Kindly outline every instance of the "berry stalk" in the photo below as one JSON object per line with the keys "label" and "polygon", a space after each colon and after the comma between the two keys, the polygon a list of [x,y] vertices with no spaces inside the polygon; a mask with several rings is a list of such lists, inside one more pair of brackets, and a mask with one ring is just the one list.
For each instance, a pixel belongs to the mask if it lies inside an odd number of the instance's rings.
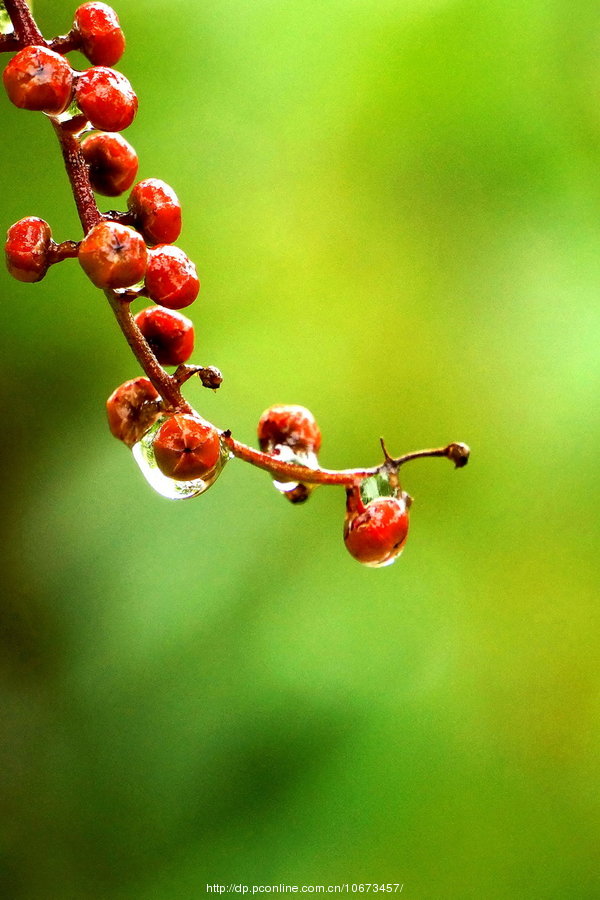
{"label": "berry stalk", "polygon": [[19,48],[31,45],[48,46],[40,31],[26,0],[4,0],[4,5],[6,10],[12,21]]}
{"label": "berry stalk", "polygon": [[461,467],[467,464],[470,452],[467,445],[462,443],[452,443],[444,447],[411,452],[396,458],[386,457],[385,461],[378,466],[361,469],[331,470],[322,468],[313,469],[297,464],[281,461],[268,454],[254,449],[234,439],[229,431],[223,431],[222,436],[223,441],[234,456],[265,470],[276,476],[302,483],[352,486],[367,478],[390,472],[395,472],[404,464],[415,459],[430,457],[445,457],[454,462],[456,467]]}

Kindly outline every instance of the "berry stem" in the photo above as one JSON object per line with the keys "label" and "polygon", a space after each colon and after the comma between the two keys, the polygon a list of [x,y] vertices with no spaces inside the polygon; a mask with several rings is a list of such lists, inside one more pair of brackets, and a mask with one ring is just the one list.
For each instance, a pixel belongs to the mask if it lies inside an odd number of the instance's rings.
{"label": "berry stem", "polygon": [[292,463],[280,461],[270,455],[254,449],[234,439],[228,429],[221,434],[224,442],[234,456],[280,477],[303,483],[353,486],[362,480],[390,470],[394,472],[407,462],[420,458],[431,457],[444,457],[453,460],[457,468],[466,465],[469,455],[469,449],[466,444],[452,443],[444,447],[411,452],[397,458],[388,458],[379,466],[363,469],[330,470],[321,468],[315,469]]}
{"label": "berry stem", "polygon": [[49,48],[58,53],[63,55],[68,52],[80,48],[80,37],[77,31],[73,30],[64,35],[59,35],[48,42]]}
{"label": "berry stem", "polygon": [[108,289],[105,293],[122,332],[143,370],[163,399],[166,409],[170,412],[185,413],[190,414],[194,412],[182,396],[177,380],[169,375],[160,365],[130,313],[129,302],[114,291]]}
{"label": "berry stem", "polygon": [[10,17],[13,24],[14,30],[20,47],[24,47],[30,45],[47,46],[28,5],[24,0],[4,0],[4,4],[6,11]]}
{"label": "berry stem", "polygon": [[64,128],[57,120],[53,118],[52,123],[60,145],[66,170],[71,186],[78,213],[85,234],[101,220],[102,216],[97,206],[90,183],[87,166],[77,137]]}
{"label": "berry stem", "polygon": [[51,265],[68,258],[77,258],[80,242],[67,240],[52,246],[49,252],[49,264]]}

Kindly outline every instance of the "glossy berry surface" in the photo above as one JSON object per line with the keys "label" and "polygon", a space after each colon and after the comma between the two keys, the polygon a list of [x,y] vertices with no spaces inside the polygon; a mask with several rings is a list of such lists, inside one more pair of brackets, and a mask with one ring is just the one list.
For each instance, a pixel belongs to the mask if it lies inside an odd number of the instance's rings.
{"label": "glossy berry surface", "polygon": [[80,74],[76,80],[75,91],[75,99],[80,109],[94,127],[100,130],[110,132],[119,132],[128,127],[135,117],[138,105],[137,97],[126,77],[119,72],[106,67],[96,66]]}
{"label": "glossy berry surface", "polygon": [[147,249],[144,241],[140,234],[130,227],[111,221],[97,223],[80,243],[78,256],[80,264],[92,282],[98,287],[104,289],[127,288],[143,279],[147,258]]}
{"label": "glossy berry surface", "polygon": [[145,279],[145,286],[148,296],[157,303],[172,309],[179,309],[187,307],[195,300],[199,292],[200,285],[195,266],[187,256],[180,248],[170,245],[158,245],[149,252],[148,262]]}
{"label": "glossy berry surface", "polygon": [[117,133],[105,132],[98,132],[85,137],[80,144],[85,160],[89,167],[90,182],[94,191],[103,195],[113,197],[121,194],[130,188],[134,181],[138,170],[138,159],[136,151],[123,136]]}
{"label": "glossy berry surface", "polygon": [[76,10],[74,18],[74,27],[79,32],[81,39],[81,48],[86,57],[95,65],[110,67],[117,63],[125,50],[125,39],[116,12],[107,4],[100,2],[90,2],[82,5]]}
{"label": "glossy berry surface", "polygon": [[138,442],[161,414],[154,403],[159,399],[159,394],[148,379],[144,377],[138,377],[121,385],[111,394],[106,403],[108,422],[111,433],[130,447]]}
{"label": "glossy berry surface", "polygon": [[349,512],[346,518],[344,530],[344,539],[346,547],[352,556],[365,565],[372,567],[378,567],[391,564],[402,551],[408,535],[409,519],[407,504],[403,497],[384,496],[372,500],[360,512]]}
{"label": "glossy berry surface", "polygon": [[161,365],[178,365],[187,361],[193,352],[194,342],[193,322],[182,314],[157,306],[144,309],[135,315],[134,320]]}
{"label": "glossy berry surface", "polygon": [[149,244],[171,244],[179,237],[181,230],[181,205],[173,189],[160,179],[151,178],[139,182],[133,189],[128,200],[128,208],[134,219]]}
{"label": "glossy berry surface", "polygon": [[271,452],[276,445],[285,445],[296,451],[311,451],[317,454],[321,444],[321,433],[316,421],[311,412],[303,406],[295,405],[275,405],[264,411],[260,418],[257,429],[259,445],[263,452]]}
{"label": "glossy berry surface", "polygon": [[49,263],[49,252],[52,241],[51,229],[47,222],[37,217],[28,217],[18,221],[9,228],[5,248],[6,262],[9,273],[15,278],[21,281],[30,283],[40,281],[46,273]]}
{"label": "glossy berry surface", "polygon": [[221,445],[218,431],[206,422],[191,415],[180,414],[168,418],[158,430],[153,443],[153,449],[157,465],[163,474],[171,478],[183,481],[188,481],[201,478],[209,481],[215,474],[221,463]]}
{"label": "glossy berry surface", "polygon": [[59,114],[70,104],[73,88],[73,72],[66,58],[45,47],[32,45],[20,50],[7,64],[3,74],[4,85],[11,102],[19,108],[43,112],[53,115]]}

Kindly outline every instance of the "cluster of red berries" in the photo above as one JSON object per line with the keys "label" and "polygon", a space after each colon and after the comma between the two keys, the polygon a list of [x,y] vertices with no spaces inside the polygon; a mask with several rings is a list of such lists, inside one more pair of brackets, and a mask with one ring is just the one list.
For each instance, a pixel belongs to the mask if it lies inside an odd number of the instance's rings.
{"label": "cluster of red berries", "polygon": [[[350,554],[361,563],[374,568],[391,564],[402,551],[408,535],[410,497],[398,487],[392,489],[389,495],[363,499],[359,483],[347,489],[346,514],[344,526],[344,542]],[[176,481],[187,482],[200,479],[211,484],[222,465],[224,449],[219,431],[197,415],[176,414],[166,417],[152,437],[152,450],[156,465],[163,475]],[[304,407],[296,405],[277,405],[265,410],[259,420],[257,432],[260,449],[276,458],[293,459],[301,464],[312,454],[317,454],[321,444],[321,431],[312,413]],[[111,433],[131,447],[140,441],[161,415],[158,394],[147,378],[137,378],[122,385],[107,399],[107,413]],[[280,484],[284,496],[296,503],[307,499],[310,484],[294,484],[290,491]]]}
{"label": "cluster of red berries", "polygon": [[[398,488],[389,496],[382,496],[363,502],[360,483],[347,489],[347,499],[344,538],[347,549],[354,558],[369,566],[382,566],[391,563],[402,552],[408,531],[408,508],[411,499]],[[276,457],[292,458],[306,465],[313,453],[315,462],[321,444],[321,433],[313,414],[303,406],[274,406],[266,410],[260,418],[257,431],[260,449]],[[286,497],[295,503],[305,501],[309,495],[310,485],[299,483],[288,493],[283,485],[279,485]]]}
{"label": "cluster of red berries", "polygon": [[[46,46],[30,45],[17,52],[6,67],[2,78],[9,98],[17,107],[61,117],[58,121],[79,136],[81,154],[87,165],[91,187],[98,193],[114,198],[132,187],[139,168],[136,150],[118,133],[130,125],[137,111],[137,98],[127,78],[110,67],[120,59],[126,43],[115,11],[102,2],[89,2],[76,9],[69,47],[81,49],[94,66],[84,72],[75,72],[65,57]],[[78,245],[77,257],[86,274],[97,287],[107,290],[131,289],[144,283],[132,296],[145,296],[161,306],[147,309],[136,315],[136,323],[162,365],[178,365],[189,359],[195,345],[191,320],[173,311],[190,305],[198,295],[200,284],[194,264],[181,249],[173,245],[181,233],[181,206],[173,189],[160,179],[150,178],[136,183],[128,197],[127,212],[100,218]],[[8,231],[5,249],[8,271],[18,280],[35,283],[44,277],[50,265],[64,258],[47,222],[34,216],[16,222]]]}
{"label": "cluster of red berries", "polygon": [[[19,280],[32,283],[43,279],[50,265],[74,255],[93,284],[108,292],[111,305],[121,308],[137,297],[147,297],[157,304],[126,318],[129,325],[123,331],[150,378],[141,376],[121,384],[106,401],[110,432],[131,448],[143,472],[159,493],[174,499],[196,496],[211,486],[232,453],[276,474],[275,487],[292,503],[306,502],[316,481],[346,484],[345,546],[353,557],[367,566],[388,566],[401,552],[408,536],[410,497],[399,487],[398,470],[402,462],[420,455],[445,455],[459,467],[467,463],[469,451],[465,444],[452,444],[438,450],[422,451],[394,460],[385,452],[385,463],[373,469],[331,473],[318,467],[321,433],[313,414],[303,406],[272,406],[263,413],[258,424],[259,453],[234,441],[229,431],[222,432],[193,411],[179,394],[180,384],[194,372],[204,372],[203,385],[216,388],[222,379],[217,369],[186,365],[194,349],[193,322],[177,311],[194,302],[200,287],[195,267],[183,251],[174,245],[181,232],[181,207],[173,188],[154,177],[135,183],[139,162],[134,148],[119,133],[132,123],[137,111],[137,98],[127,78],[111,68],[121,57],[126,43],[115,11],[102,2],[88,2],[77,8],[70,34],[53,42],[34,41],[17,52],[7,65],[2,78],[9,98],[18,108],[40,111],[51,117],[58,132],[85,233],[81,242],[55,243],[48,223],[37,217],[23,218],[9,229],[5,248],[8,271]],[[130,189],[126,211],[100,215],[91,191],[113,198]],[[81,49],[93,66],[80,73],[53,46],[64,51]],[[172,377],[159,368],[165,365],[179,367]],[[91,209],[90,217],[81,212],[85,202]]]}

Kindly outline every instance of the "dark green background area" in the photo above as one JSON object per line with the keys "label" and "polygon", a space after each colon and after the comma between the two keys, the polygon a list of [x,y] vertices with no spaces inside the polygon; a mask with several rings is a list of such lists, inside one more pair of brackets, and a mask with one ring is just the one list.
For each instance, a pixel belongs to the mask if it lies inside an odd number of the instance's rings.
{"label": "dark green background area", "polygon": [[[446,461],[428,460],[406,467],[405,488],[415,497],[409,542],[398,564],[381,572],[362,568],[346,554],[342,541],[343,491],[323,488],[298,509],[278,497],[265,474],[234,460],[206,497],[174,504],[151,493],[126,449],[107,433],[103,403],[115,386],[139,371],[104,302],[75,262],[64,263],[33,287],[0,275],[2,536],[0,640],[0,895],[11,900],[185,900],[203,895],[206,883],[404,882],[403,896],[421,900],[597,898],[600,894],[597,857],[599,817],[598,504],[600,281],[600,7],[586,0],[457,2],[432,0],[220,0],[216,3],[121,1],[117,6],[129,45],[120,67],[138,91],[141,111],[127,135],[140,155],[140,178],[158,176],[173,185],[184,206],[181,245],[196,261],[204,287],[194,308],[198,362],[220,366],[226,379],[216,395],[192,384],[186,394],[201,414],[251,443],[261,410],[275,402],[300,402],[314,411],[323,430],[322,463],[334,467],[376,464],[380,434],[394,453],[461,439],[473,446],[471,466],[457,473]],[[56,142],[43,116],[16,110],[2,97],[0,228],[27,214],[48,218],[57,241],[81,235]],[[36,12],[47,36],[68,30],[73,8],[68,2],[38,0]]]}

